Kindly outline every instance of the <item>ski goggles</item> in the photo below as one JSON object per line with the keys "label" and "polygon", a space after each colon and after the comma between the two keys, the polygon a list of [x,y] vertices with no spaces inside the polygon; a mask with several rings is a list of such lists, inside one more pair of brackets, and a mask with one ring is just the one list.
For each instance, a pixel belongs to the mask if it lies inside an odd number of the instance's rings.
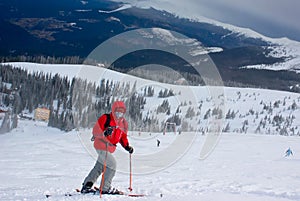
{"label": "ski goggles", "polygon": [[117,111],[114,113],[116,118],[118,118],[118,119],[123,117],[124,115],[124,113],[122,112]]}

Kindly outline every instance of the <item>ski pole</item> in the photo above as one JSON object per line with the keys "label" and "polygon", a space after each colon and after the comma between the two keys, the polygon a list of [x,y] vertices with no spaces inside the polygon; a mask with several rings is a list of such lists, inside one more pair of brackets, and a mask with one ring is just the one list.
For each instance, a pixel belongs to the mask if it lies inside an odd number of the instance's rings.
{"label": "ski pole", "polygon": [[129,189],[128,187],[129,191],[130,191],[134,190],[132,188],[132,158],[130,153],[129,155],[129,167],[130,171],[129,178]]}

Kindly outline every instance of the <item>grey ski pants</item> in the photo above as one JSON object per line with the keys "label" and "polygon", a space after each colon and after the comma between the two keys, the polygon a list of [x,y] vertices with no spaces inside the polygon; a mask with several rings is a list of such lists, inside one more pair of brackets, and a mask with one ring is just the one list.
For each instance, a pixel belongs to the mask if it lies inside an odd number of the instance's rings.
{"label": "grey ski pants", "polygon": [[[97,160],[93,168],[85,179],[83,184],[84,186],[87,182],[91,182],[94,184],[97,180],[99,176],[103,173],[104,169],[104,164],[106,164],[106,167],[104,175],[104,180],[103,191],[108,191],[111,186],[112,180],[115,175],[116,169],[116,161],[113,155],[109,152],[101,150],[97,150],[98,156]],[[101,182],[100,185],[102,182],[101,180]]]}

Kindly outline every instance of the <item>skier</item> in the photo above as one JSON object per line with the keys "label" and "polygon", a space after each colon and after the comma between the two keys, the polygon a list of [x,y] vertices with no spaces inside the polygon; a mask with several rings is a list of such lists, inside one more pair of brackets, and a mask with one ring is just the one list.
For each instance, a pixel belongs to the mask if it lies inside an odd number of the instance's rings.
{"label": "skier", "polygon": [[161,140],[157,139],[157,147],[161,146],[160,145],[160,141]]}
{"label": "skier", "polygon": [[286,152],[285,158],[286,157],[287,157],[291,155],[293,155],[293,153],[290,147],[289,147],[287,151]]}
{"label": "skier", "polygon": [[97,121],[93,128],[92,134],[93,132],[94,147],[98,153],[98,157],[96,162],[94,166],[87,176],[84,180],[81,192],[82,194],[89,193],[96,191],[92,187],[100,175],[102,175],[100,190],[102,194],[122,194],[122,192],[115,188],[111,187],[112,180],[115,174],[116,170],[116,161],[112,153],[116,150],[117,143],[121,144],[125,150],[132,154],[134,150],[133,147],[130,146],[127,138],[128,124],[124,117],[126,111],[126,107],[123,101],[117,101],[113,103],[111,112],[108,114],[103,114]]}

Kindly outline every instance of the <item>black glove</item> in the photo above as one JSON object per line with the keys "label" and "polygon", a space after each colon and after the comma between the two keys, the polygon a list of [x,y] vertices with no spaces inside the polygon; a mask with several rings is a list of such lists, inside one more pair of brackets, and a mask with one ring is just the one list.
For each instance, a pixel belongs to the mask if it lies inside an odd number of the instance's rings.
{"label": "black glove", "polygon": [[108,127],[104,132],[104,136],[106,137],[111,135],[113,131],[113,128],[112,127]]}
{"label": "black glove", "polygon": [[129,152],[131,154],[132,154],[134,150],[133,147],[132,147],[128,145],[128,146],[125,147],[125,150]]}

